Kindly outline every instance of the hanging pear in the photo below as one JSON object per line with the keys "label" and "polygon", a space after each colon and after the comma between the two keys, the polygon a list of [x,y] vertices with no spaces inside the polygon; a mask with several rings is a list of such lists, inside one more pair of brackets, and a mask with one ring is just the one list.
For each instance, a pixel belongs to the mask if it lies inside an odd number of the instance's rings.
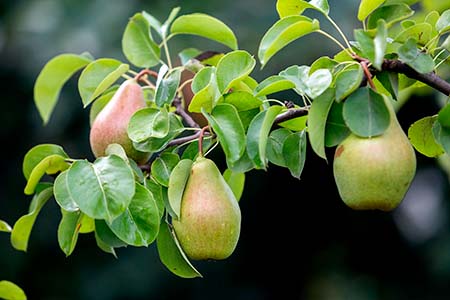
{"label": "hanging pear", "polygon": [[190,174],[181,202],[181,210],[179,220],[173,219],[172,223],[177,237],[183,249],[188,257],[195,260],[205,260],[209,259],[218,260],[224,259],[230,256],[236,247],[240,235],[241,215],[239,205],[233,193],[213,161],[204,157],[200,157],[193,163]]}
{"label": "hanging pear", "polygon": [[112,98],[97,116],[92,125],[90,132],[90,145],[95,157],[100,157],[105,155],[105,151],[108,145],[115,143],[120,144],[124,149],[128,157],[140,164],[145,163],[149,158],[150,154],[136,150],[128,136],[127,131],[128,124],[132,115],[138,110],[146,107],[146,105],[141,86],[134,79],[130,79],[123,82]]}
{"label": "hanging pear", "polygon": [[416,160],[415,153],[408,139],[399,124],[389,99],[385,97],[385,102],[390,112],[390,125],[382,135],[370,138],[364,138],[351,134],[336,148],[333,165],[334,176],[340,196],[346,205],[353,209],[360,210],[376,209],[384,211],[390,211],[397,207],[404,197],[414,177],[416,168]]}

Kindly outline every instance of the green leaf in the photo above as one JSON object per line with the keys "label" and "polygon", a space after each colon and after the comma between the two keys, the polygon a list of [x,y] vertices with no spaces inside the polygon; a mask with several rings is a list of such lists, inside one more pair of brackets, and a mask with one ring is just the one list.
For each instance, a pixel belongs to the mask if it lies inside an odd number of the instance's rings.
{"label": "green leaf", "polygon": [[180,58],[181,64],[183,66],[188,64],[190,60],[194,58],[202,53],[201,51],[195,48],[187,48],[178,53],[178,57]]}
{"label": "green leaf", "polygon": [[416,42],[420,45],[424,46],[429,41],[430,41],[432,33],[432,29],[433,29],[431,25],[427,23],[419,23],[406,28],[402,31],[395,37],[394,41],[400,43],[404,43],[408,41],[410,39],[415,39]]}
{"label": "green leaf", "polygon": [[408,136],[411,143],[417,151],[424,155],[428,157],[436,157],[444,153],[444,149],[436,141],[433,135],[433,126],[437,119],[437,116],[430,116],[421,119],[417,121],[409,127],[408,132]]}
{"label": "green leaf", "polygon": [[361,29],[359,29],[354,31],[355,38],[361,50],[363,56],[373,63],[375,62],[377,56],[375,46],[375,42],[373,38],[370,33]]}
{"label": "green leaf", "polygon": [[255,59],[247,52],[242,50],[237,50],[228,53],[222,57],[218,63],[216,71],[217,86],[220,92],[223,93],[227,92],[233,85],[242,80],[250,74],[255,67],[256,63]]}
{"label": "green leaf", "polygon": [[314,9],[324,14],[324,15],[328,15],[329,11],[329,5],[327,0],[311,0],[310,2],[299,0],[278,0],[276,5],[277,11],[280,17],[281,18],[289,16],[302,14],[306,9]]}
{"label": "green leaf", "polygon": [[32,202],[30,206],[30,212],[17,220],[13,227],[11,234],[11,243],[13,247],[17,250],[24,251],[26,252],[27,250],[29,238],[36,219],[40,211],[46,202],[52,197],[53,193],[53,187],[48,187],[34,195]]}
{"label": "green leaf", "polygon": [[270,131],[275,119],[282,109],[282,106],[274,105],[276,106],[271,106],[266,110],[260,112],[256,116],[252,121],[249,126],[247,133],[247,152],[249,157],[254,164],[255,168],[260,169],[266,169],[267,161],[266,150],[267,146],[268,138]]}
{"label": "green leaf", "polygon": [[176,238],[175,234],[166,222],[162,222],[157,240],[157,247],[160,259],[163,264],[174,274],[183,278],[188,278],[203,277],[194,267],[189,261]]}
{"label": "green leaf", "polygon": [[439,122],[435,122],[433,126],[433,135],[436,141],[440,144],[447,154],[450,154],[450,128],[446,127],[442,127],[440,123]]}
{"label": "green leaf", "polygon": [[428,73],[433,71],[435,66],[434,62],[430,55],[425,53],[421,52],[417,47],[416,41],[411,37],[409,40],[398,49],[399,59],[404,62],[410,66],[418,72],[423,74]]}
{"label": "green leaf", "polygon": [[140,184],[136,183],[135,193],[131,202],[126,210],[112,222],[109,226],[116,236],[128,244],[135,246],[147,246],[155,240],[159,231],[160,217],[157,205],[150,191]]}
{"label": "green leaf", "polygon": [[384,57],[386,52],[388,35],[387,28],[386,24],[384,20],[378,20],[377,25],[377,29],[376,34],[373,41],[374,45],[374,60],[372,61],[373,65],[376,69],[381,70],[383,61],[384,61]]}
{"label": "green leaf", "polygon": [[325,147],[333,147],[339,144],[350,134],[350,131],[346,125],[343,116],[343,107],[344,103],[333,103],[328,115],[326,124],[325,135]]}
{"label": "green leaf", "polygon": [[[96,239],[98,239],[102,241],[104,245],[101,246],[110,246],[106,248],[112,247],[112,249],[116,248],[125,247],[128,245],[118,237],[117,237],[104,220],[95,220],[95,227]],[[102,248],[100,248],[106,252],[111,253],[115,256],[115,253],[106,251]]]}
{"label": "green leaf", "polygon": [[193,13],[195,14],[184,15],[177,18],[173,23],[170,30],[172,34],[189,34],[201,36],[209,39],[223,44],[234,50],[238,49],[237,40],[232,30],[225,24],[221,21],[211,16],[205,14],[197,13]]}
{"label": "green leaf", "polygon": [[208,84],[194,95],[188,108],[189,112],[195,112],[200,113],[203,109],[210,113],[220,97],[220,93],[217,86],[216,76],[214,72],[212,72],[209,84]]}
{"label": "green leaf", "polygon": [[91,59],[84,55],[68,54],[62,54],[51,59],[43,68],[37,78],[34,87],[34,100],[41,117],[45,125],[48,121],[58,100],[62,88],[69,78],[73,76],[78,71],[90,63]]}
{"label": "green leaf", "polygon": [[177,16],[180,10],[180,7],[176,7],[172,9],[168,17],[164,22],[161,27],[161,34],[164,39],[167,35],[170,26]]}
{"label": "green leaf", "polygon": [[438,112],[438,120],[442,127],[450,127],[450,104],[448,104]]}
{"label": "green leaf", "polygon": [[407,5],[403,3],[397,3],[399,4],[385,5],[378,8],[369,16],[368,21],[368,29],[375,29],[377,26],[377,21],[381,19],[385,21],[388,28],[394,24],[407,18],[413,15],[414,11]]}
{"label": "green leaf", "polygon": [[295,90],[298,94],[303,95],[305,95],[309,89],[308,86],[307,81],[309,77],[310,66],[301,66],[293,65],[284,70],[279,73],[279,75],[289,80],[295,84]]}
{"label": "green leaf", "polygon": [[215,80],[214,76],[216,68],[215,67],[207,66],[209,67],[204,67],[197,72],[194,77],[191,86],[191,88],[194,94],[198,93],[199,92],[203,89],[207,87],[213,79]]}
{"label": "green leaf", "polygon": [[314,99],[315,98],[319,96],[331,85],[333,78],[331,72],[327,69],[319,69],[310,75],[307,81],[308,90],[306,91],[308,95],[309,96]]}
{"label": "green leaf", "polygon": [[383,71],[376,74],[376,77],[382,85],[389,93],[394,99],[398,99],[399,82],[398,73],[391,72],[387,71]]}
{"label": "green leaf", "polygon": [[93,123],[96,117],[109,102],[112,98],[116,92],[119,86],[117,85],[116,85],[104,92],[104,94],[97,98],[90,108],[89,119],[90,127]]}
{"label": "green leaf", "polygon": [[10,281],[9,281],[4,280],[0,281],[0,297],[1,299],[10,300],[27,300],[27,298],[23,290],[18,286]]}
{"label": "green leaf", "polygon": [[0,220],[0,232],[11,232],[12,230],[12,229],[9,224],[2,220]]}
{"label": "green leaf", "polygon": [[279,75],[289,80],[295,84],[295,91],[301,95],[305,95],[305,94],[314,99],[325,91],[331,84],[333,78],[331,72],[327,69],[319,69],[310,74],[310,67],[306,66],[298,66],[294,65],[280,72]]}
{"label": "green leaf", "polygon": [[337,65],[338,67],[338,62],[331,58],[327,56],[322,56],[313,62],[311,66],[309,71],[310,73],[314,73],[316,70],[323,69],[327,69],[333,72],[336,67]]}
{"label": "green leaf", "polygon": [[97,246],[103,251],[107,253],[112,254],[116,259],[117,257],[114,247],[113,247],[110,245],[109,245],[100,238],[96,230],[94,233]]}
{"label": "green leaf", "polygon": [[258,57],[261,63],[262,67],[264,67],[273,55],[274,55],[290,43],[301,37],[317,30],[321,27],[316,19],[312,20],[304,16],[288,16],[276,22],[264,35],[260,43],[258,53]]}
{"label": "green leaf", "polygon": [[368,17],[375,9],[382,5],[385,1],[386,0],[361,0],[360,5],[358,11],[358,18],[361,22],[362,21]]}
{"label": "green leaf", "polygon": [[60,207],[66,211],[71,212],[77,211],[80,209],[79,208],[69,191],[68,189],[67,180],[67,175],[68,171],[65,171],[58,175],[59,176],[55,179],[54,186],[54,196],[56,201]]}
{"label": "green leaf", "polygon": [[340,102],[347,97],[357,89],[358,89],[362,82],[364,73],[362,67],[358,64],[356,68],[347,69],[343,71],[338,73],[335,80],[336,91],[336,101]]}
{"label": "green leaf", "polygon": [[314,100],[311,105],[308,115],[308,133],[311,146],[314,152],[320,157],[326,160],[325,149],[325,134],[326,122],[329,112],[334,101],[335,94],[335,90],[332,88],[330,88],[321,95]]}
{"label": "green leaf", "polygon": [[282,151],[284,159],[286,165],[290,171],[292,176],[299,179],[303,170],[306,158],[306,146],[307,142],[306,133],[306,129],[292,134],[286,138],[283,144]]}
{"label": "green leaf", "polygon": [[450,9],[448,9],[442,13],[435,26],[438,32],[441,34],[449,30],[450,30]]}
{"label": "green leaf", "polygon": [[90,217],[96,219],[103,219],[111,221],[118,216],[123,213],[130,203],[135,192],[134,175],[132,170],[128,164],[121,158],[115,155],[98,158],[93,164],[83,160],[75,161],[68,170],[66,182],[68,191],[74,201],[79,206],[80,210]]}
{"label": "green leaf", "polygon": [[138,67],[149,68],[159,64],[160,56],[160,47],[152,40],[150,29],[150,25],[146,18],[141,13],[137,13],[130,19],[122,36],[122,49],[125,56],[131,63]]}
{"label": "green leaf", "polygon": [[61,210],[62,218],[58,227],[58,242],[61,249],[66,255],[66,256],[70,256],[74,250],[77,242],[84,214],[80,211],[74,212],[68,212],[63,209]]}
{"label": "green leaf", "polygon": [[177,165],[180,160],[179,156],[176,154],[164,152],[159,157],[155,159],[151,166],[151,173],[153,177],[157,182],[163,186],[168,187],[170,175],[175,166]]}
{"label": "green leaf", "polygon": [[170,105],[174,99],[176,95],[177,90],[180,83],[181,73],[181,69],[175,69],[171,72],[160,81],[159,80],[157,85],[156,90],[155,102],[159,108],[166,104]]}
{"label": "green leaf", "polygon": [[31,173],[24,191],[25,195],[32,195],[35,191],[35,189],[41,178],[46,174],[55,174],[58,172],[66,170],[70,166],[66,161],[66,157],[62,156],[58,154],[53,154],[46,157],[39,162],[33,169]]}
{"label": "green leaf", "polygon": [[243,91],[237,91],[225,95],[224,98],[223,102],[229,104],[233,105],[239,112],[244,111],[252,110],[253,109],[258,108],[263,104],[262,100],[252,95],[251,93]]}
{"label": "green leaf", "polygon": [[[198,139],[190,143],[184,150],[182,154],[181,159],[186,159],[195,160],[199,155],[199,150],[198,145],[199,147]],[[203,140],[203,151],[206,152],[213,145],[212,140],[212,139],[204,137]]]}
{"label": "green leaf", "polygon": [[277,124],[280,126],[289,129],[293,131],[300,131],[306,128],[307,127],[306,123],[307,125],[308,116],[307,115],[295,118],[294,118]]}
{"label": "green leaf", "polygon": [[193,162],[188,159],[184,159],[179,161],[170,174],[168,190],[168,197],[169,203],[175,215],[171,216],[178,219],[180,215],[181,207],[181,202],[187,180],[188,180]]}
{"label": "green leaf", "polygon": [[223,172],[223,176],[225,180],[230,187],[234,195],[238,201],[239,201],[242,195],[244,189],[245,181],[245,173],[234,172],[233,170],[227,169]]}
{"label": "green leaf", "polygon": [[143,182],[145,183],[145,187],[150,191],[156,204],[158,208],[160,219],[164,216],[165,206],[162,191],[162,186],[151,179],[147,179]]}
{"label": "green leaf", "polygon": [[86,107],[110,87],[125,73],[129,70],[129,65],[121,63],[120,61],[113,59],[103,58],[91,62],[82,72],[78,81],[78,88],[84,107]]}
{"label": "green leaf", "polygon": [[152,108],[144,108],[135,112],[130,119],[127,130],[128,135],[131,140],[135,142],[141,142],[146,140],[150,138],[163,138],[168,135],[170,127],[170,120],[168,112],[165,108],[160,109]]}
{"label": "green leaf", "polygon": [[266,151],[269,162],[282,167],[287,167],[283,154],[283,145],[287,137],[293,133],[291,131],[285,128],[278,128],[280,129],[273,130],[270,134],[268,140],[267,147]]}
{"label": "green leaf", "polygon": [[215,107],[210,115],[205,112],[202,113],[207,119],[214,132],[215,132],[225,154],[228,166],[232,166],[243,155],[246,145],[246,139],[245,132],[237,111],[235,107],[229,104],[223,103],[224,104],[219,104]]}
{"label": "green leaf", "polygon": [[388,109],[386,106],[383,96],[368,88],[361,88],[348,97],[344,104],[343,111],[343,116],[346,124],[353,133],[361,137],[372,137],[380,135],[387,129],[390,123],[390,114]]}
{"label": "green leaf", "polygon": [[291,89],[295,87],[295,84],[291,81],[281,76],[277,75],[274,75],[267,78],[258,85],[255,90],[255,95],[256,97],[263,96],[271,94],[282,91]]}
{"label": "green leaf", "polygon": [[59,155],[63,157],[68,158],[68,156],[61,146],[52,144],[43,144],[32,147],[25,155],[22,168],[24,176],[28,180],[34,168],[46,157],[53,155]]}

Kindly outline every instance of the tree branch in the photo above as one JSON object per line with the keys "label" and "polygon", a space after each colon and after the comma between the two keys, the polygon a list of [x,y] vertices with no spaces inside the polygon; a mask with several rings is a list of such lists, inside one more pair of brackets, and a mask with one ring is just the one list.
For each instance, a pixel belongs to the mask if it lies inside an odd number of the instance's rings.
{"label": "tree branch", "polygon": [[283,113],[278,115],[275,119],[274,124],[275,125],[294,118],[302,116],[309,114],[308,113],[309,108],[305,107],[301,107],[303,108],[299,108],[289,109]]}
{"label": "tree branch", "polygon": [[194,128],[200,128],[199,124],[196,123],[192,118],[184,109],[182,104],[182,100],[180,97],[176,96],[172,103],[176,108],[176,109],[175,113],[182,117],[185,122],[189,127]]}

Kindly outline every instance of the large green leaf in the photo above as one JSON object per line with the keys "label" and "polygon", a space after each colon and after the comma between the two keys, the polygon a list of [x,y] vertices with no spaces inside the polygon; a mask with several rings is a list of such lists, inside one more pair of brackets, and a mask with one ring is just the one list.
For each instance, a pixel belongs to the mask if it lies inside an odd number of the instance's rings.
{"label": "large green leaf", "polygon": [[395,37],[394,41],[400,43],[404,43],[409,39],[413,38],[418,44],[423,46],[427,44],[430,40],[432,36],[433,29],[431,25],[427,23],[423,22],[423,23],[414,24],[414,25],[407,27],[402,31]]}
{"label": "large green leaf", "polygon": [[235,107],[229,104],[224,103],[222,104],[218,104],[213,110],[210,115],[205,112],[203,114],[207,119],[214,132],[217,136],[226,156],[227,163],[230,167],[241,157],[245,150],[246,144],[246,138],[244,128],[238,114],[238,112]]}
{"label": "large green leaf", "polygon": [[195,93],[189,105],[188,109],[190,112],[194,112],[201,113],[202,109],[206,110],[207,112],[211,112],[214,107],[221,96],[217,84],[215,68],[204,68],[207,70],[198,72],[199,76],[194,77],[193,85],[195,83],[193,90]]}
{"label": "large green leaf", "polygon": [[244,189],[245,181],[245,173],[238,172],[234,172],[234,171],[230,169],[226,169],[224,173],[223,172],[223,176],[225,180],[229,186],[237,200],[239,201],[242,195]]}
{"label": "large green leaf", "polygon": [[201,36],[223,44],[234,50],[238,48],[237,40],[232,30],[225,24],[221,21],[211,16],[205,14],[197,13],[193,13],[195,14],[184,15],[177,18],[172,24],[170,31],[173,34],[189,34]]}
{"label": "large green leaf", "polygon": [[92,102],[116,82],[122,75],[128,71],[129,65],[121,63],[120,61],[113,59],[103,58],[91,62],[82,72],[78,81],[78,88],[84,107],[88,106]]}
{"label": "large green leaf", "polygon": [[360,5],[358,11],[358,18],[361,22],[362,21],[368,16],[377,8],[383,4],[386,0],[361,0]]}
{"label": "large green leaf", "polygon": [[54,186],[54,194],[56,202],[58,203],[60,207],[66,211],[72,212],[80,210],[79,209],[79,208],[69,191],[67,185],[67,175],[68,171],[65,171],[58,175],[59,176],[55,179]]}
{"label": "large green leaf", "polygon": [[450,127],[450,104],[448,104],[438,112],[438,120],[442,127]]}
{"label": "large green leaf", "polygon": [[11,234],[11,243],[14,248],[26,252],[27,250],[29,238],[36,219],[40,211],[46,202],[52,197],[53,193],[53,189],[51,186],[45,188],[39,192],[34,195],[32,202],[30,205],[30,212],[17,220],[13,227]]}
{"label": "large green leaf", "polygon": [[171,216],[178,219],[180,215],[181,207],[181,202],[185,187],[190,174],[191,169],[193,162],[188,159],[184,159],[179,161],[170,174],[168,190],[168,198],[170,206],[172,210],[175,215]]}
{"label": "large green leaf", "polygon": [[290,43],[299,38],[305,35],[315,31],[320,28],[319,22],[316,19],[312,20],[304,16],[288,16],[276,22],[264,35],[259,45],[258,56],[262,66],[265,66],[272,56],[274,55]]}
{"label": "large green leaf", "polygon": [[281,19],[282,18],[288,16],[302,14],[304,10],[309,9],[314,9],[324,14],[324,15],[328,15],[329,11],[329,5],[327,0],[311,0],[310,2],[299,0],[278,0],[276,5],[277,11]]}
{"label": "large green leaf", "polygon": [[444,149],[437,143],[433,135],[433,126],[437,119],[437,116],[430,116],[421,119],[412,124],[408,130],[408,136],[412,144],[417,151],[428,157],[436,157],[444,153]]}
{"label": "large green leaf", "polygon": [[159,231],[160,221],[160,217],[158,208],[152,193],[142,185],[136,183],[135,193],[131,202],[126,210],[109,225],[114,234],[129,245],[138,246],[147,246],[155,240]]}
{"label": "large green leaf", "polygon": [[94,219],[103,219],[111,221],[125,211],[132,199],[135,192],[134,175],[132,170],[128,164],[121,158],[115,155],[98,158],[93,164],[83,160],[75,161],[68,170],[66,182],[68,191],[71,196],[82,212]]}
{"label": "large green leaf", "polygon": [[58,154],[53,154],[46,157],[39,162],[33,169],[30,175],[26,186],[23,192],[27,195],[32,195],[35,191],[35,189],[39,182],[42,177],[46,174],[55,174],[58,172],[66,170],[70,165],[66,162],[66,158]]}
{"label": "large green leaf", "polygon": [[122,49],[125,56],[131,63],[139,67],[145,68],[149,68],[159,64],[160,58],[160,48],[152,39],[150,31],[150,25],[148,21],[141,13],[136,13],[129,21],[124,32],[122,39]]}
{"label": "large green leaf", "polygon": [[163,217],[165,209],[165,205],[163,196],[162,187],[162,186],[155,181],[151,179],[146,179],[144,182],[145,186],[151,193],[153,197],[158,208],[160,219]]}
{"label": "large green leaf", "polygon": [[180,159],[178,155],[173,153],[168,153],[164,152],[158,157],[154,161],[151,166],[151,175],[157,182],[163,186],[168,187],[170,175],[173,169],[178,163]]}
{"label": "large green leaf", "polygon": [[256,64],[255,59],[247,51],[239,50],[228,53],[221,58],[217,65],[216,71],[216,75],[217,85],[219,90],[222,94],[227,92],[233,85],[242,80],[250,74],[254,68]]}
{"label": "large green leaf", "polygon": [[448,9],[442,13],[435,26],[438,32],[442,34],[443,33],[450,30],[450,9]]}
{"label": "large green leaf", "polygon": [[70,256],[74,250],[77,243],[79,233],[82,225],[82,221],[85,215],[80,211],[72,212],[66,211],[63,209],[61,210],[62,218],[58,227],[58,242],[61,249],[66,255],[66,256]]}
{"label": "large green leaf", "polygon": [[96,238],[100,239],[103,243],[111,247],[112,248],[116,248],[125,247],[128,245],[123,241],[111,230],[106,221],[102,220],[95,220],[95,228]]}
{"label": "large green leaf", "polygon": [[414,11],[407,5],[403,3],[397,3],[399,4],[385,5],[378,8],[369,16],[368,21],[368,29],[375,29],[377,26],[377,21],[381,19],[386,22],[387,27],[389,27],[396,23],[413,15]]}
{"label": "large green leaf", "polygon": [[163,264],[174,274],[183,278],[188,278],[203,277],[195,268],[190,262],[184,253],[179,243],[176,238],[175,234],[168,224],[166,222],[162,222],[157,240],[157,247],[160,259]]}
{"label": "large green leaf", "polygon": [[47,123],[57,102],[62,88],[69,78],[73,76],[78,71],[90,63],[91,59],[84,55],[68,54],[62,54],[51,59],[43,68],[37,78],[34,87],[34,100],[44,124]]}
{"label": "large green leaf", "polygon": [[301,131],[292,134],[286,138],[283,144],[282,151],[285,163],[293,177],[300,179],[301,174],[303,170],[306,158],[306,147],[307,143],[306,130]]}
{"label": "large green leaf", "polygon": [[155,102],[157,106],[161,107],[166,104],[170,105],[174,99],[180,82],[181,74],[181,69],[175,69],[158,82],[156,89]]}
{"label": "large green leaf", "polygon": [[252,94],[248,92],[242,91],[234,91],[236,92],[229,93],[224,96],[223,103],[227,103],[233,105],[239,112],[251,110],[259,108],[263,103],[263,101]]}
{"label": "large green leaf", "polygon": [[386,106],[383,96],[377,93],[370,88],[361,88],[348,97],[344,104],[343,111],[343,116],[346,124],[353,133],[362,137],[372,137],[380,135],[387,129],[390,123],[390,114],[388,109]]}
{"label": "large green leaf", "polygon": [[46,157],[52,155],[59,155],[63,157],[68,158],[68,156],[61,146],[52,144],[43,144],[32,147],[25,155],[22,168],[24,176],[28,180],[34,168]]}
{"label": "large green leaf", "polygon": [[281,76],[277,75],[274,75],[267,78],[258,85],[255,90],[255,96],[263,96],[290,89],[295,87],[295,84],[291,81]]}
{"label": "large green leaf", "polygon": [[407,64],[420,73],[428,73],[434,71],[435,64],[433,60],[430,55],[419,50],[417,46],[416,42],[412,37],[398,49],[399,59]]}
{"label": "large green leaf", "polygon": [[150,138],[163,138],[168,135],[170,127],[170,120],[169,115],[166,108],[158,109],[149,107],[141,109],[134,113],[130,119],[127,130],[128,135],[131,140],[138,143],[146,140]]}
{"label": "large green leaf", "polygon": [[331,84],[333,79],[331,72],[327,69],[319,69],[315,70],[311,75],[310,72],[310,67],[306,66],[298,66],[294,65],[287,68],[279,73],[279,75],[289,80],[295,84],[295,91],[301,95],[307,95],[311,98],[315,98],[322,94]]}
{"label": "large green leaf", "polygon": [[280,129],[273,130],[270,134],[268,140],[267,147],[266,151],[269,162],[282,167],[287,167],[283,154],[283,146],[285,141],[287,137],[289,137],[292,133],[291,131],[285,128],[278,128]]}
{"label": "large green leaf", "polygon": [[0,298],[6,300],[27,300],[27,298],[23,290],[18,286],[10,281],[3,280],[1,281],[0,282]]}
{"label": "large green leaf", "polygon": [[350,133],[350,131],[346,125],[344,120],[342,110],[343,112],[343,107],[344,103],[343,102],[339,103],[333,103],[328,115],[326,124],[325,137],[325,147],[333,147],[337,145],[347,137]]}
{"label": "large green leaf", "polygon": [[11,226],[9,224],[2,220],[0,220],[0,232],[11,232],[12,230]]}
{"label": "large green leaf", "polygon": [[270,107],[266,110],[260,112],[251,122],[248,129],[247,134],[247,152],[249,157],[253,162],[255,168],[260,169],[266,169],[267,162],[267,158],[266,153],[268,137],[273,124],[275,119],[282,109],[281,106],[276,105]]}
{"label": "large green leaf", "polygon": [[[204,67],[197,72],[194,77],[191,86],[191,88],[194,94],[198,93],[199,92],[203,89],[208,86],[213,78],[213,74],[215,74],[216,67],[208,66]],[[215,81],[215,76],[214,79]]]}
{"label": "large green leaf", "polygon": [[450,128],[446,127],[442,127],[440,123],[439,122],[435,122],[432,129],[434,138],[442,147],[445,150],[446,154],[450,154]]}
{"label": "large green leaf", "polygon": [[358,64],[355,68],[350,68],[339,72],[335,78],[336,96],[336,101],[340,102],[347,97],[356,90],[360,86],[363,79],[363,75],[364,75],[362,67]]}
{"label": "large green leaf", "polygon": [[308,116],[308,134],[311,146],[314,152],[320,157],[326,160],[325,149],[325,136],[326,122],[329,112],[334,101],[335,94],[335,90],[332,88],[330,88],[321,95],[314,100],[311,105]]}

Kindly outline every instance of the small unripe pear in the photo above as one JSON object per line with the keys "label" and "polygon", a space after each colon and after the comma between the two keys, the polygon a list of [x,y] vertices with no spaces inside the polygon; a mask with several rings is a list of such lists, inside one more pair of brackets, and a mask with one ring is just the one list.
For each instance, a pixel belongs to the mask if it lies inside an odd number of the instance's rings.
{"label": "small unripe pear", "polygon": [[200,157],[193,163],[188,181],[182,197],[180,219],[172,221],[176,235],[184,251],[189,258],[196,260],[205,260],[209,259],[220,260],[229,257],[235,249],[240,235],[241,215],[240,209],[237,201],[233,193],[213,161],[204,157]]}
{"label": "small unripe pear", "polygon": [[397,207],[404,197],[414,177],[416,168],[416,160],[415,153],[408,139],[399,124],[391,104],[387,99],[385,101],[390,111],[390,125],[382,135],[370,138],[364,138],[351,134],[336,148],[333,165],[334,176],[340,196],[346,205],[355,210],[375,209],[389,211]]}
{"label": "small unripe pear", "polygon": [[96,117],[92,125],[90,132],[90,145],[95,157],[105,156],[105,151],[108,145],[115,143],[120,144],[124,149],[128,157],[140,164],[145,163],[149,158],[150,154],[136,150],[128,136],[127,131],[128,124],[132,115],[138,110],[146,107],[146,105],[141,86],[133,79],[129,79],[121,84],[121,85],[112,98]]}

